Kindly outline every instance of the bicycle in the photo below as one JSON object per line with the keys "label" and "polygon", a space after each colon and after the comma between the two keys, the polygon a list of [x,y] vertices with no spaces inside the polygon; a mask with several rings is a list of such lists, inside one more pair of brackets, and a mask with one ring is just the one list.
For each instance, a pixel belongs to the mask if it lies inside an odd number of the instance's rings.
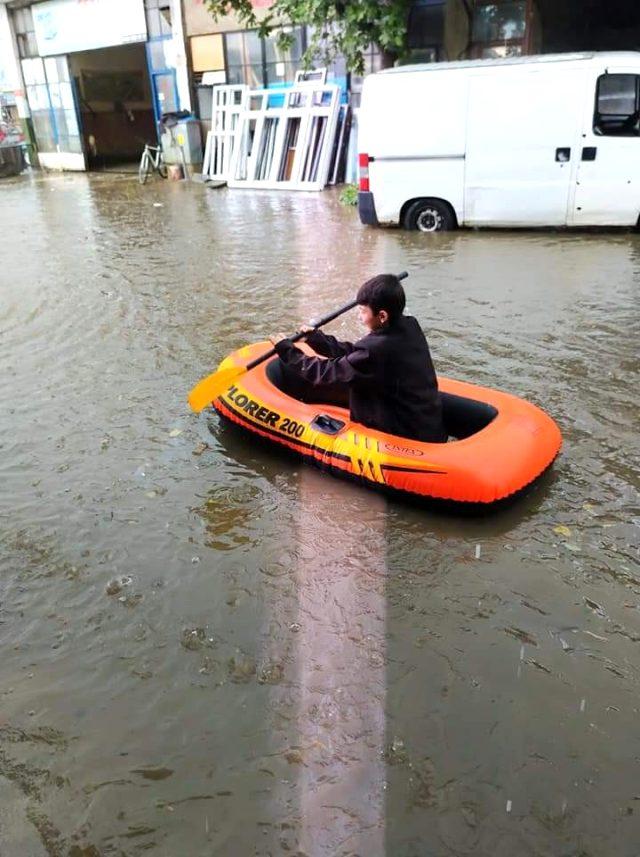
{"label": "bicycle", "polygon": [[168,174],[167,167],[164,161],[161,146],[152,146],[146,143],[140,162],[139,171],[139,183],[144,185],[152,170],[156,171],[162,178],[166,179]]}

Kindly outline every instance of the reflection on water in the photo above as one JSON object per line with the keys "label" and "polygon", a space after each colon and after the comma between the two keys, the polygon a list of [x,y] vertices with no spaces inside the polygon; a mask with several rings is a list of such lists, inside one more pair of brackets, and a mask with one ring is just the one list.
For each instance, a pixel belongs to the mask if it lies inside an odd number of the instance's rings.
{"label": "reflection on water", "polygon": [[[169,183],[139,184],[124,176],[55,176],[5,181],[2,187],[5,246],[21,252],[5,253],[0,308],[0,644],[0,830],[7,855],[185,854],[432,855],[637,854],[637,710],[640,589],[637,412],[640,243],[632,234],[458,233],[428,238],[404,232],[362,229],[332,193],[291,195],[221,191]],[[424,323],[439,372],[514,392],[548,409],[564,430],[565,448],[552,473],[518,504],[495,517],[472,520],[426,513],[317,473],[247,440],[212,416],[192,417],[184,404],[187,389],[233,348],[338,306],[365,276],[407,268],[409,309]],[[355,315],[332,325],[345,338],[359,335]]]}

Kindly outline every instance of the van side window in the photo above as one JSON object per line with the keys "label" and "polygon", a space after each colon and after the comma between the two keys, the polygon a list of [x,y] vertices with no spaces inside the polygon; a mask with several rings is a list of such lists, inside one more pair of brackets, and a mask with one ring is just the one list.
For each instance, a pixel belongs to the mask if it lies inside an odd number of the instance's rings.
{"label": "van side window", "polygon": [[606,74],[599,77],[597,84],[596,105],[594,120],[594,132],[600,135],[623,136],[640,136],[640,76],[629,74]]}

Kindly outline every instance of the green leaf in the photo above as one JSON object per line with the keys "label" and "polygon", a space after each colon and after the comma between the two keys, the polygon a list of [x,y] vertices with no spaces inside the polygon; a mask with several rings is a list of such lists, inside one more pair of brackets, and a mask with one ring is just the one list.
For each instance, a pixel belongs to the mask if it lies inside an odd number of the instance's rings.
{"label": "green leaf", "polygon": [[[259,21],[250,0],[205,0],[205,6],[214,18],[218,20],[233,11],[242,25],[248,28],[258,28],[261,36],[266,36],[284,24],[311,26],[313,30],[307,51],[303,59],[303,66],[309,67],[315,64],[329,64],[342,54],[349,70],[358,74],[363,73],[365,56],[371,45],[376,45],[392,60],[406,54],[406,38],[408,15],[412,0],[343,0],[337,3],[326,0],[274,0],[266,16]],[[284,50],[291,46],[294,37],[279,30],[278,45]]]}

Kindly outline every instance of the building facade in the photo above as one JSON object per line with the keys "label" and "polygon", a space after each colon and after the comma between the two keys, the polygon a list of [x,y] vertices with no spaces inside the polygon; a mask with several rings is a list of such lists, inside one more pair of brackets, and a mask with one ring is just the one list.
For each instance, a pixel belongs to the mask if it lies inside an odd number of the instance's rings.
{"label": "building facade", "polygon": [[41,166],[46,168],[80,170],[139,157],[144,144],[155,140],[157,124],[165,113],[191,109],[190,82],[184,47],[180,0],[45,0],[38,3],[3,3],[0,7],[0,34],[11,47],[11,63],[4,57],[5,79],[11,74],[15,94],[24,101],[23,110],[31,127]]}
{"label": "building facade", "polygon": [[[256,30],[243,29],[233,13],[216,22],[208,11],[204,0],[27,0],[0,0],[0,101],[16,115],[28,140],[34,143],[44,168],[87,169],[138,158],[145,143],[155,141],[159,120],[167,113],[190,110],[207,126],[210,117],[212,86],[219,83],[243,83],[253,87],[271,87],[292,83],[312,34],[306,26],[286,27],[292,38],[290,47],[282,51],[275,34],[264,37]],[[547,52],[640,48],[640,3],[634,0],[414,0],[407,18],[408,55],[402,62],[438,62],[474,58],[496,58]],[[363,78],[350,74],[339,57],[328,70],[328,77],[340,85],[356,107]],[[380,69],[383,59],[374,45],[366,54],[365,74]],[[271,0],[252,0],[259,18]]]}

